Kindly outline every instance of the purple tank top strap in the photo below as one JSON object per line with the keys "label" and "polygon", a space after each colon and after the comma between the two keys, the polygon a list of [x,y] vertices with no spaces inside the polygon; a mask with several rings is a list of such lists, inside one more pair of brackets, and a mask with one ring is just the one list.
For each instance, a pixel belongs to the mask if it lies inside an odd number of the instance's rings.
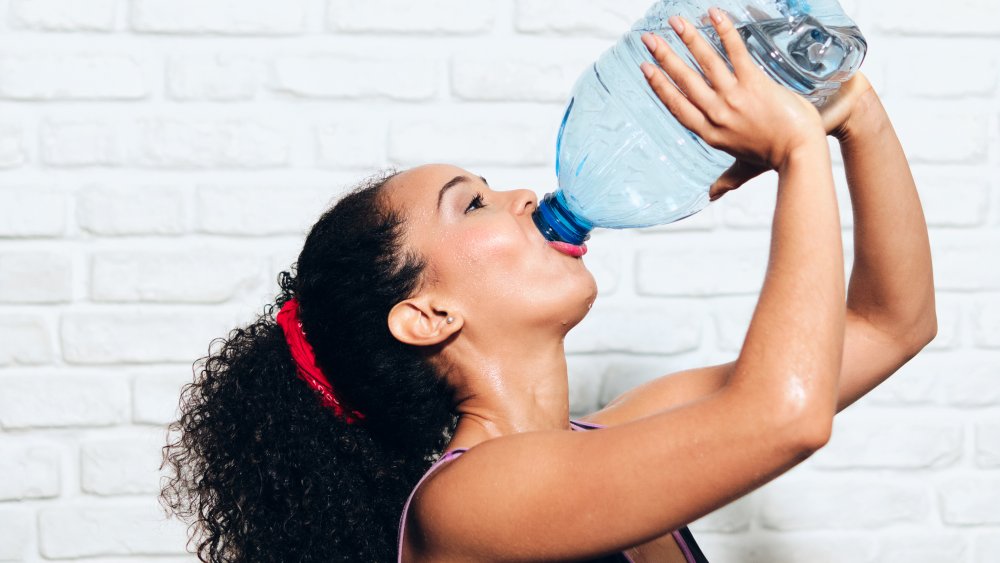
{"label": "purple tank top strap", "polygon": [[571,419],[570,422],[572,430],[588,430],[605,428],[607,426],[596,423]]}
{"label": "purple tank top strap", "polygon": [[680,530],[672,531],[672,535],[679,547],[682,551],[687,563],[696,563],[696,560],[689,545],[688,545],[680,531]]}
{"label": "purple tank top strap", "polygon": [[397,563],[402,563],[403,535],[408,509],[417,490],[422,483],[436,470],[447,462],[458,457],[468,449],[466,448],[459,448],[443,453],[439,459],[432,464],[418,482],[405,502],[400,522],[399,529],[397,554]]}

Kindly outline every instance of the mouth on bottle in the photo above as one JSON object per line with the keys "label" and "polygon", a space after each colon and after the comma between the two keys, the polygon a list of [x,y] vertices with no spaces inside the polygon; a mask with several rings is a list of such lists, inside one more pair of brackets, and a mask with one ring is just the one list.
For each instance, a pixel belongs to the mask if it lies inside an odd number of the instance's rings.
{"label": "mouth on bottle", "polygon": [[571,245],[580,246],[589,239],[593,225],[570,210],[566,204],[562,190],[546,194],[532,215],[534,223],[544,237],[549,241],[567,243]]}
{"label": "mouth on bottle", "polygon": [[549,241],[547,244],[552,248],[561,253],[574,258],[579,258],[585,255],[588,250],[586,244],[576,245],[560,241]]}

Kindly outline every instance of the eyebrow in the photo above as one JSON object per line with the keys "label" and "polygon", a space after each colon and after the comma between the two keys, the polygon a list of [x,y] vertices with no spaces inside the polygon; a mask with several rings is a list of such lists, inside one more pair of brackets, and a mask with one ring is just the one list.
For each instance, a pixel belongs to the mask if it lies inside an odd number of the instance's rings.
{"label": "eyebrow", "polygon": [[[439,210],[444,196],[447,191],[460,183],[472,181],[471,177],[460,175],[453,178],[444,184],[439,192],[437,206]],[[487,181],[483,176],[479,176],[483,183],[489,186]]]}

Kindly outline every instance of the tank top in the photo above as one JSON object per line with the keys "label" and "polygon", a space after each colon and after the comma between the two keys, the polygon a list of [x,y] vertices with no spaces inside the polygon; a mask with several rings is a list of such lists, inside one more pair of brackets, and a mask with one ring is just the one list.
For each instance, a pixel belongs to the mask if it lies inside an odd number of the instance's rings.
{"label": "tank top", "polygon": [[[402,563],[403,533],[408,509],[417,490],[420,486],[435,470],[464,453],[469,448],[456,448],[456,449],[444,452],[438,460],[434,462],[417,483],[404,505],[399,527],[397,555],[397,563]],[[686,526],[672,532],[673,537],[683,553],[687,563],[709,563]],[[633,559],[624,551],[610,556],[590,560],[588,563],[634,563]],[[575,420],[570,420],[572,430],[583,431],[593,429],[603,428],[603,425]]]}

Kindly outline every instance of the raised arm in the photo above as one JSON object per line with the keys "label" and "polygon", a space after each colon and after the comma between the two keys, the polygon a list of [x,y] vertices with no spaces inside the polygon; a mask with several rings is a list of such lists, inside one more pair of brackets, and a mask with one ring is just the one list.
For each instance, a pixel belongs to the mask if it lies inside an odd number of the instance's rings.
{"label": "raised arm", "polygon": [[[853,357],[843,373],[839,401],[840,408],[846,407],[886,379],[934,338],[937,328],[932,268],[926,223],[909,165],[887,114],[875,92],[869,86],[862,91],[849,115],[833,132],[839,140],[844,161],[854,218],[854,260],[847,293],[847,313],[852,329],[846,336]],[[867,86],[866,81],[853,87]]]}
{"label": "raised arm", "polygon": [[[909,165],[885,110],[866,77],[859,73],[823,108],[822,117],[828,133],[838,139],[844,162],[854,219],[854,259],[847,294],[843,358],[838,393],[838,412],[884,381],[929,343],[937,333],[932,269],[926,224]],[[599,412],[581,418],[607,425],[619,424],[704,397],[727,383],[736,362],[693,369],[658,378],[623,393]],[[740,161],[713,186],[713,198],[717,198],[763,172],[766,168]]]}
{"label": "raised arm", "polygon": [[638,545],[677,528],[754,489],[798,463],[827,441],[835,406],[843,343],[845,286],[840,225],[828,152],[819,116],[811,105],[771,81],[754,65],[732,23],[715,10],[716,26],[734,65],[734,75],[689,24],[683,25],[682,38],[709,74],[711,88],[659,39],[650,49],[683,93],[653,68],[649,80],[659,97],[682,123],[716,146],[780,171],[770,257],[761,294],[743,348],[727,386],[697,402],[607,429],[582,433],[562,431],[525,432],[481,442],[428,481],[412,507],[420,560],[567,560],[588,558]]}

